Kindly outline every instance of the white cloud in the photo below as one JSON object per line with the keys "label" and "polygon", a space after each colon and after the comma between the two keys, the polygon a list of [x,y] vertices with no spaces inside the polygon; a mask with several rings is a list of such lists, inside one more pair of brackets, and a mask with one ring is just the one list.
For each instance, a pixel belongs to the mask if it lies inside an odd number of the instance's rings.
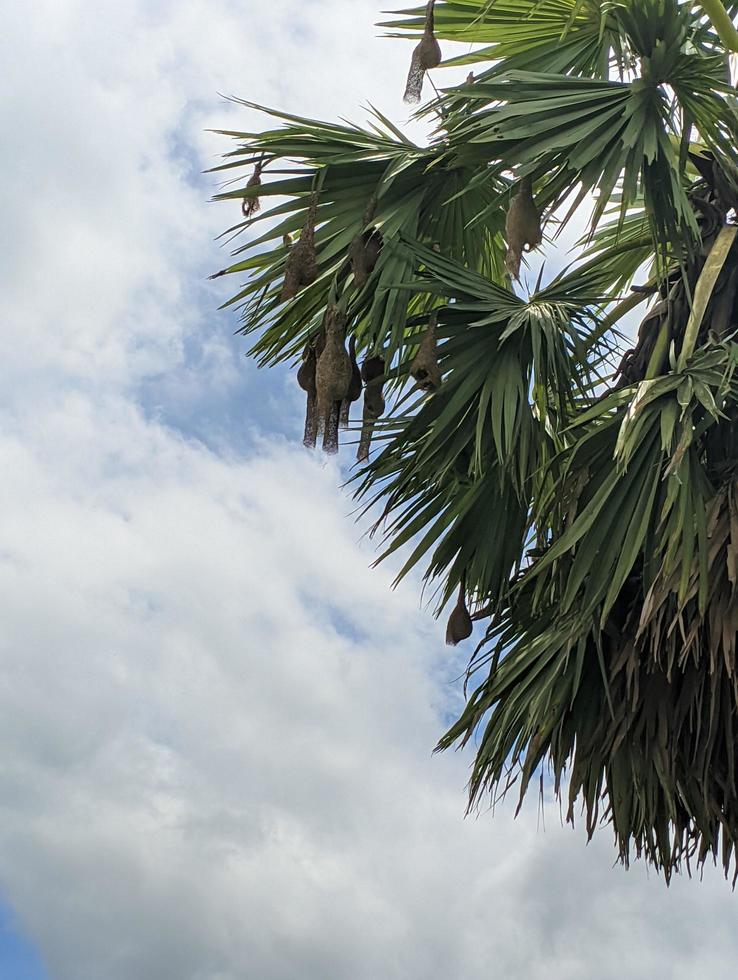
{"label": "white cloud", "polygon": [[[507,976],[538,980],[729,977],[737,951],[730,891],[716,876],[666,889],[639,870],[611,869],[613,854],[606,832],[585,849],[582,833],[560,829],[554,809],[540,833],[534,805],[515,823],[505,808],[493,819],[462,820],[467,756],[430,757],[443,720],[460,695],[437,627],[418,608],[414,584],[391,593],[389,570],[368,570],[372,549],[359,541],[336,469],[272,437],[245,458],[228,447],[217,453],[146,416],[135,400],[140,384],[158,377],[182,402],[230,387],[248,411],[257,384],[236,356],[227,318],[210,312],[220,294],[197,279],[223,262],[210,240],[226,220],[226,208],[207,208],[193,176],[221,146],[204,128],[250,117],[215,99],[218,89],[317,116],[362,115],[352,108],[368,95],[400,116],[407,48],[370,38],[375,2],[273,0],[269,7],[186,0],[177,4],[65,2],[12,7],[0,43],[0,58],[14,81],[0,96],[2,131],[16,134],[15,155],[3,157],[0,191],[6,233],[1,275],[6,368],[0,417],[0,886],[49,965],[51,980],[359,980]],[[196,372],[186,351],[204,337]]]}
{"label": "white cloud", "polygon": [[712,948],[711,977],[725,977],[738,944],[731,930],[730,891],[719,879],[679,884],[670,894],[640,870],[611,869],[612,851],[606,833],[585,850],[582,834],[560,829],[552,810],[546,832],[537,830],[535,806],[515,823],[508,811],[462,820],[464,758],[430,758],[449,683],[438,629],[418,611],[412,587],[389,594],[389,572],[369,570],[335,483],[338,473],[295,450],[271,448],[247,461],[225,460],[150,423],[118,399],[93,404],[79,398],[61,405],[59,415],[2,442],[3,492],[0,510],[3,684],[0,688],[0,733],[2,744],[0,878],[22,922],[46,956],[53,980],[196,978],[322,978],[487,977],[492,963],[500,975],[531,978],[652,977],[671,943],[669,977],[691,979]]}

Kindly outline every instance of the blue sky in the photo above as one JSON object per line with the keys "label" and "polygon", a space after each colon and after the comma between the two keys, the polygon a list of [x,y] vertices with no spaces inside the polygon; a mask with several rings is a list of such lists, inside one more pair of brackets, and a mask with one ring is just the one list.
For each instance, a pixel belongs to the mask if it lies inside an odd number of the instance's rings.
{"label": "blue sky", "polygon": [[0,93],[2,132],[13,134],[12,151],[2,157],[0,272],[5,376],[0,392],[0,804],[0,888],[6,900],[0,933],[0,976],[53,980],[242,980],[245,968],[260,980],[487,979],[490,970],[520,980],[728,979],[738,954],[733,893],[716,873],[666,889],[640,866],[618,868],[606,830],[586,847],[581,831],[562,828],[555,803],[548,807],[544,834],[534,804],[515,821],[509,808],[464,820],[469,754],[430,754],[446,720],[462,703],[458,676],[468,651],[449,661],[442,629],[420,605],[417,580],[392,591],[393,568],[368,568],[376,552],[354,523],[338,465],[301,449],[302,401],[289,371],[260,372],[246,359],[233,314],[216,312],[230,286],[206,277],[225,263],[215,237],[239,211],[206,203],[216,185],[203,173],[227,146],[207,129],[259,127],[259,117],[222,101],[220,91],[322,118],[359,117],[368,97],[401,124],[408,45],[373,36],[381,6],[369,0],[273,0],[265,18],[220,0],[43,1],[10,7],[0,41],[0,59],[11,82]]}
{"label": "blue sky", "polygon": [[40,960],[38,951],[32,943],[18,933],[11,915],[6,907],[0,906],[0,976],[9,980],[50,980]]}

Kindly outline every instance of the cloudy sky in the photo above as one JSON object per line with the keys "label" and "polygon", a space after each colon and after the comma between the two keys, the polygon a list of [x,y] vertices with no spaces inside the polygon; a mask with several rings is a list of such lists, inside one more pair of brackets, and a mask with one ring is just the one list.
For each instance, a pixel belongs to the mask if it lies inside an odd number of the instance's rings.
{"label": "cloudy sky", "polygon": [[738,949],[736,898],[716,872],[666,888],[641,867],[619,868],[607,830],[586,847],[581,830],[563,829],[555,805],[540,818],[534,802],[516,822],[509,810],[463,819],[469,754],[430,755],[461,694],[456,679],[468,650],[450,661],[439,626],[419,604],[416,582],[391,592],[392,569],[368,570],[373,551],[352,519],[337,466],[306,454],[300,445],[301,405],[294,383],[284,372],[260,373],[245,359],[232,316],[215,312],[230,285],[205,279],[225,261],[214,237],[237,216],[237,208],[207,203],[216,183],[203,173],[226,147],[206,129],[258,127],[258,117],[222,102],[222,92],[302,114],[360,119],[368,97],[400,123],[408,46],[376,37],[376,0],[114,0],[9,0],[0,37],[2,145],[0,287],[4,344],[0,417],[0,977],[15,980],[484,980],[491,976],[539,980],[732,978]]}

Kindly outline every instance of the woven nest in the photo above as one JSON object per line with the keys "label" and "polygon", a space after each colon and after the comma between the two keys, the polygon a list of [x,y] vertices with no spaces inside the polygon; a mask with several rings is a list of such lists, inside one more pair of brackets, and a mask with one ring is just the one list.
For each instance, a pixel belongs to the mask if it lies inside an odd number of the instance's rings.
{"label": "woven nest", "polygon": [[[242,201],[242,213],[245,219],[250,219],[256,215],[260,210],[260,199],[257,192],[256,194],[247,194]],[[247,190],[251,191],[262,186],[261,176],[264,165],[263,160],[256,163],[253,174],[247,183]]]}
{"label": "woven nest", "polygon": [[511,277],[515,279],[519,278],[523,253],[539,246],[543,238],[542,234],[540,214],[533,198],[531,177],[523,177],[520,182],[519,188],[509,207],[506,220],[506,236],[508,245],[506,259],[506,268]]}
{"label": "woven nest", "polygon": [[357,454],[357,461],[362,462],[368,461],[375,425],[385,411],[385,401],[383,393],[383,382],[385,371],[385,360],[377,355],[364,360],[361,370],[361,377],[364,384],[364,396],[362,428],[360,442]]}
{"label": "woven nest", "polygon": [[442,379],[438,358],[436,333],[437,321],[435,315],[431,315],[428,328],[410,368],[410,374],[422,390],[429,392],[435,391],[440,387]]}
{"label": "woven nest", "polygon": [[346,348],[346,317],[334,307],[329,307],[326,313],[324,325],[325,343],[316,365],[316,400],[317,436],[323,438],[322,447],[324,452],[331,454],[337,453],[339,446],[339,423],[342,404],[347,398],[351,389],[353,373],[351,356]]}
{"label": "woven nest", "polygon": [[315,244],[315,229],[317,214],[317,195],[313,194],[309,206],[305,225],[297,242],[289,247],[285,269],[284,280],[281,298],[283,302],[293,298],[303,288],[312,284],[317,277],[317,258]]}
{"label": "woven nest", "polygon": [[434,0],[430,0],[426,9],[426,20],[424,34],[414,50],[404,95],[404,102],[411,104],[418,104],[421,99],[424,79],[426,72],[439,66],[442,60],[442,53],[434,32]]}
{"label": "woven nest", "polygon": [[473,632],[473,621],[466,602],[466,585],[464,576],[460,585],[457,602],[448,620],[446,634],[446,641],[447,645],[455,646],[469,638]]}

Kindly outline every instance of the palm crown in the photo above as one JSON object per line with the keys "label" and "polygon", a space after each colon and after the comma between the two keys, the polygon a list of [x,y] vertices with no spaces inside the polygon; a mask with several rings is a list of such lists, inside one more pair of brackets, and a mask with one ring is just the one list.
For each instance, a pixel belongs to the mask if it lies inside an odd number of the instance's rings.
{"label": "palm crown", "polygon": [[[434,125],[428,146],[417,146],[376,109],[365,128],[314,121],[268,110],[277,125],[260,133],[227,132],[235,144],[218,170],[233,180],[218,198],[243,201],[244,220],[230,231],[249,231],[225,273],[241,279],[234,303],[259,363],[295,362],[307,398],[306,443],[334,450],[351,402],[364,398],[355,492],[379,518],[386,554],[404,552],[403,574],[420,564],[442,610],[452,603],[448,641],[468,638],[475,620],[483,631],[468,670],[473,692],[461,717],[439,743],[443,748],[478,735],[470,802],[519,784],[521,800],[533,776],[549,766],[556,791],[583,805],[589,834],[602,819],[612,824],[623,861],[635,851],[666,873],[714,855],[730,871],[738,848],[736,639],[738,635],[738,345],[738,267],[733,219],[738,201],[738,107],[730,73],[730,52],[738,49],[733,5],[656,0],[454,0],[401,11],[382,27],[417,42],[407,87],[413,97],[433,63],[433,43],[462,41],[472,49],[444,63],[473,67],[467,83],[432,95],[418,113]],[[587,225],[570,267],[521,298],[518,280],[525,255],[576,217]],[[632,348],[623,352],[623,318],[644,303],[643,321]]]}

